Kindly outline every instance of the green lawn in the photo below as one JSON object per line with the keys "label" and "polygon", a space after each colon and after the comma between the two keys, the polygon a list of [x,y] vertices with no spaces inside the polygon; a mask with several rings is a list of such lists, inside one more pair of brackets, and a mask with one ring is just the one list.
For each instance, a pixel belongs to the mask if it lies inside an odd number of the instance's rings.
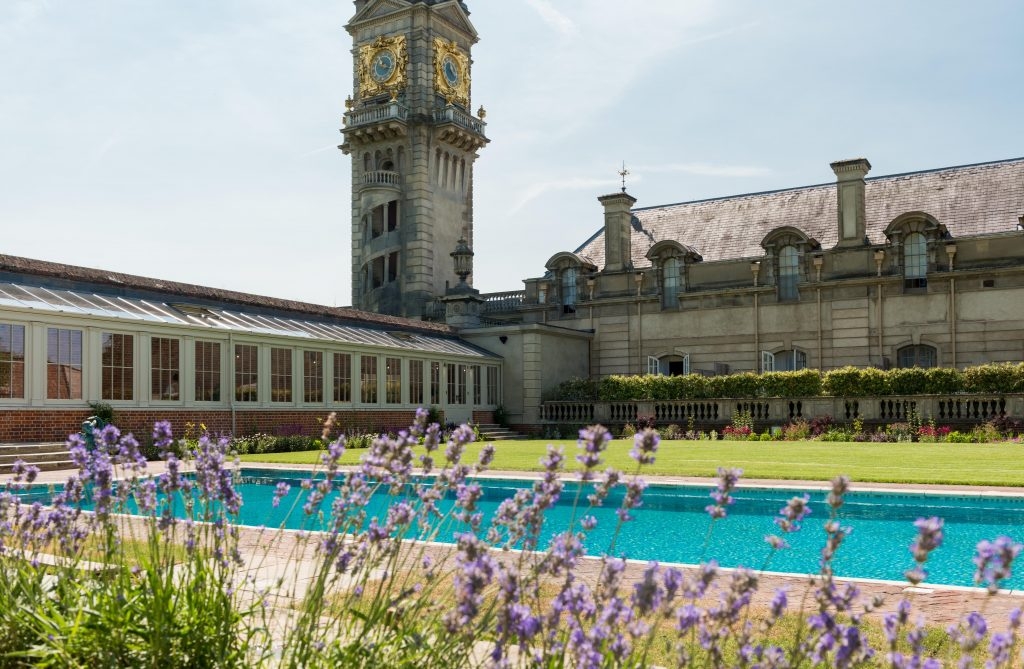
{"label": "green lawn", "polygon": [[[802,441],[795,442],[662,441],[655,464],[644,468],[646,474],[689,476],[714,476],[719,466],[741,467],[745,478],[768,478],[821,481],[842,473],[862,482],[952,484],[987,486],[1024,486],[1024,444],[1012,443],[983,444],[855,443]],[[576,441],[524,440],[495,442],[496,456],[491,470],[540,471],[539,461],[549,443],[563,445],[570,468],[575,465]],[[307,464],[319,463],[319,452],[291,453],[242,456],[242,461]],[[633,440],[616,440],[611,442],[605,456],[606,465],[631,471],[636,464],[628,456]],[[363,450],[353,449],[344,453],[343,464],[356,464]],[[467,461],[474,461],[482,444],[472,444],[467,451]]]}

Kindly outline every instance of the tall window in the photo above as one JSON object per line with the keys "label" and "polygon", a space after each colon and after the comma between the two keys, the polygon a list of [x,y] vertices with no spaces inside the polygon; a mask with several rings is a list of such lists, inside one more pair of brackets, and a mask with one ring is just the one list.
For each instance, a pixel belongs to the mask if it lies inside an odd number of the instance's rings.
{"label": "tall window", "polygon": [[303,401],[307,403],[323,403],[323,353],[319,351],[303,351]]}
{"label": "tall window", "polygon": [[424,363],[420,360],[411,360],[409,363],[409,402],[417,406],[423,406],[424,396]]}
{"label": "tall window", "polygon": [[433,406],[441,403],[441,366],[439,362],[430,362],[430,402]]}
{"label": "tall window", "polygon": [[54,328],[47,328],[47,399],[81,399],[83,390],[82,377],[83,370],[82,363],[82,332],[77,330]]}
{"label": "tall window", "polygon": [[386,377],[385,381],[386,391],[386,403],[391,404],[397,404],[401,403],[401,392],[402,388],[401,371],[401,358],[386,357],[385,364]]}
{"label": "tall window", "polygon": [[676,257],[670,257],[665,259],[662,265],[662,305],[666,308],[670,308],[678,306],[678,296],[680,291],[681,283],[680,260]]}
{"label": "tall window", "polygon": [[925,236],[918,232],[913,232],[907,236],[904,247],[904,259],[905,267],[904,272],[905,288],[927,288],[927,242]]}
{"label": "tall window", "polygon": [[473,396],[473,405],[480,405],[482,402],[482,369],[480,365],[473,365],[471,368],[472,374]]}
{"label": "tall window", "polygon": [[23,325],[0,324],[0,398],[25,398],[25,329]]}
{"label": "tall window", "polygon": [[195,341],[195,401],[200,402],[219,402],[221,398],[221,346],[219,342]]}
{"label": "tall window", "polygon": [[787,245],[780,250],[779,257],[778,296],[780,300],[795,300],[799,298],[797,285],[799,280],[799,255],[795,246]]}
{"label": "tall window", "polygon": [[258,402],[258,345],[238,344],[235,347],[235,400],[241,402]]}
{"label": "tall window", "polygon": [[101,356],[101,397],[105,400],[133,400],[134,383],[133,336],[128,334],[102,333],[101,338],[102,351]]}
{"label": "tall window", "polygon": [[333,358],[333,396],[334,402],[352,402],[351,388],[352,374],[351,355],[346,353],[334,353]]}
{"label": "tall window", "polygon": [[467,387],[466,389],[468,369],[466,365],[447,364],[446,366],[448,393],[448,403],[459,405],[466,404],[467,400]]}
{"label": "tall window", "polygon": [[361,358],[361,401],[366,404],[376,404],[378,401],[377,360],[377,356],[371,356],[363,355]]}
{"label": "tall window", "polygon": [[925,368],[937,367],[937,351],[933,346],[923,345],[911,345],[900,348],[897,352],[897,367],[902,368],[918,367]]}
{"label": "tall window", "polygon": [[179,340],[172,338],[152,337],[151,342],[151,400],[176,401],[180,398],[179,378],[180,372]]}
{"label": "tall window", "polygon": [[774,354],[774,371],[797,371],[807,368],[807,356],[806,352],[798,349],[781,351]]}
{"label": "tall window", "polygon": [[270,371],[271,387],[271,402],[292,402],[292,349],[276,348],[271,348],[271,367]]}
{"label": "tall window", "polygon": [[563,313],[574,313],[577,300],[577,271],[575,267],[568,267],[562,271],[562,297]]}
{"label": "tall window", "polygon": [[488,366],[486,371],[487,381],[487,404],[492,406],[499,404],[498,395],[498,367]]}

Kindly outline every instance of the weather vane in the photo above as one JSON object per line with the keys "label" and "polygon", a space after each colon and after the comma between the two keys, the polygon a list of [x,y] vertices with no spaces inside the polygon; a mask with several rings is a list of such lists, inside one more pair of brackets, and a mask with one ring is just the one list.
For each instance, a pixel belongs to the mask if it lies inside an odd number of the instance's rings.
{"label": "weather vane", "polygon": [[624,160],[622,166],[622,170],[618,172],[622,180],[622,192],[625,193],[626,191],[626,178],[630,173],[626,167]]}

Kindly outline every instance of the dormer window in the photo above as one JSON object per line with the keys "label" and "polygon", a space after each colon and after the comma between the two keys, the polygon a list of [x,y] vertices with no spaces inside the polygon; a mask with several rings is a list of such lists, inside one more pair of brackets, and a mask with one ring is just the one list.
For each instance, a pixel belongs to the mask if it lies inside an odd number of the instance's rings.
{"label": "dormer window", "polygon": [[783,300],[799,300],[798,284],[800,278],[799,263],[799,252],[793,244],[782,247],[779,253],[778,299]]}
{"label": "dormer window", "polygon": [[913,232],[907,236],[904,246],[904,282],[905,288],[914,289],[922,289],[927,288],[927,271],[928,267],[927,246],[927,241],[923,233]]}
{"label": "dormer window", "polygon": [[687,268],[691,264],[703,261],[701,255],[693,248],[682,244],[674,240],[663,240],[654,244],[645,256],[650,260],[655,269],[658,282],[662,308],[667,309],[679,307],[679,296],[686,291],[687,282],[686,277]]}
{"label": "dormer window", "polygon": [[820,245],[816,239],[810,237],[800,230],[791,226],[783,226],[773,230],[761,241],[761,246],[765,251],[766,258],[761,261],[761,276],[765,285],[775,285],[777,289],[777,300],[782,301],[799,301],[799,283],[806,279],[804,263],[806,254],[820,249]]}
{"label": "dormer window", "polygon": [[568,267],[562,270],[561,283],[561,300],[563,313],[575,313],[577,301],[577,286],[578,276],[576,267]]}
{"label": "dormer window", "polygon": [[668,257],[664,262],[662,266],[662,306],[666,308],[674,307],[678,305],[678,296],[680,291],[681,279],[681,263],[678,257]]}

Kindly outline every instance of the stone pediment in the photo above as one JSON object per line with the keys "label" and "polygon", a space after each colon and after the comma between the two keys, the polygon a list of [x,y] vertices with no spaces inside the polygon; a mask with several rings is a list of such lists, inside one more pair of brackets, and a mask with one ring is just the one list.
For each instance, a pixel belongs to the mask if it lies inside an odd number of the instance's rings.
{"label": "stone pediment", "polygon": [[397,12],[409,9],[412,5],[406,0],[376,0],[370,2],[351,19],[350,25],[361,23],[388,16]]}
{"label": "stone pediment", "polygon": [[446,4],[439,7],[436,11],[436,15],[460,31],[471,36],[473,42],[478,41],[478,34],[465,12],[462,8],[457,0],[451,0]]}

